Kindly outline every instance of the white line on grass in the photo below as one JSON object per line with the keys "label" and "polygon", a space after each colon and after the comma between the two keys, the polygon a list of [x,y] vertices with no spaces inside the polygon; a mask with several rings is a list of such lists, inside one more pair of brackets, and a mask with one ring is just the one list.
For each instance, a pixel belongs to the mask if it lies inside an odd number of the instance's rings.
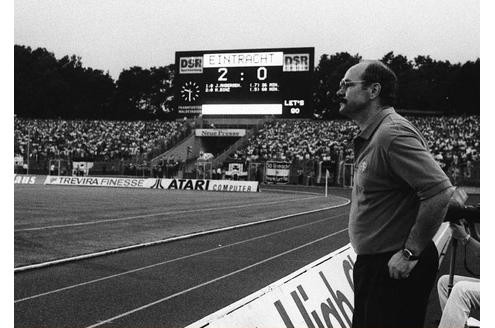
{"label": "white line on grass", "polygon": [[230,244],[210,249],[173,259],[138,268],[100,278],[77,284],[42,293],[30,296],[15,300],[14,303],[25,301],[71,289],[75,288],[106,280],[117,277],[136,272],[141,271],[162,265],[171,263],[189,258],[196,256],[202,255],[218,250],[242,244],[278,234],[303,227],[315,224],[324,221],[333,219],[341,216],[344,214],[340,214],[334,216],[295,226],[267,234],[251,238]]}
{"label": "white line on grass", "polygon": [[206,208],[198,209],[156,213],[148,214],[126,217],[109,219],[105,220],[89,221],[85,222],[55,225],[39,227],[20,229],[14,230],[14,232],[35,231],[59,228],[80,226],[98,224],[111,222],[131,220],[144,218],[156,216],[162,216],[179,214],[199,212],[217,210],[221,210],[239,208],[257,206],[261,206],[274,204],[278,204],[284,202],[289,202],[307,200],[321,197],[325,196],[315,196],[313,197],[309,197],[297,199],[293,199],[293,198],[268,202],[254,203],[231,206]]}
{"label": "white line on grass", "polygon": [[97,327],[129,315],[142,310],[163,302],[192,291],[208,285],[241,272],[245,271],[254,267],[290,253],[310,245],[321,241],[325,239],[348,230],[347,228],[341,230],[326,236],[320,238],[284,252],[278,254],[240,269],[234,271],[227,274],[205,282],[174,294],[147,304],[142,306],[120,314],[111,318],[104,320],[98,322],[90,326],[85,327],[87,328],[92,328]]}

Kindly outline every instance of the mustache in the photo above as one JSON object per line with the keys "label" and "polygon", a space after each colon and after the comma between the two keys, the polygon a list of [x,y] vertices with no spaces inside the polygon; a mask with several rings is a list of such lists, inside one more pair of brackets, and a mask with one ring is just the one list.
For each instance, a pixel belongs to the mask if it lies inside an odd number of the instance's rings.
{"label": "mustache", "polygon": [[332,103],[338,104],[341,103],[345,103],[343,104],[347,103],[347,100],[342,96],[341,96],[336,95],[331,98]]}

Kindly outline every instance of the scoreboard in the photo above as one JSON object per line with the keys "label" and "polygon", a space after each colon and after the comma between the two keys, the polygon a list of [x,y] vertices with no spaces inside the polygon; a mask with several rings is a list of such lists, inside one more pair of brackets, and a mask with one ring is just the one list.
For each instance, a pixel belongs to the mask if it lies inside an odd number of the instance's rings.
{"label": "scoreboard", "polygon": [[314,68],[314,48],[277,48],[273,49],[227,50],[209,51],[192,51],[176,52],[176,77],[175,77],[177,113],[182,116],[213,115],[230,115],[259,116],[272,115],[284,117],[309,117],[312,113],[312,75]]}

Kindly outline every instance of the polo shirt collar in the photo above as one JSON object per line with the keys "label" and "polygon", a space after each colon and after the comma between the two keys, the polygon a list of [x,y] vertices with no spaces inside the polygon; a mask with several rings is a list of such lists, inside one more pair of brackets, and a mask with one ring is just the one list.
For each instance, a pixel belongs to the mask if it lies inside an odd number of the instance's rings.
{"label": "polo shirt collar", "polygon": [[395,111],[393,107],[389,107],[387,108],[382,110],[377,113],[373,119],[357,136],[363,139],[369,139],[380,124],[385,117],[393,113],[395,113]]}

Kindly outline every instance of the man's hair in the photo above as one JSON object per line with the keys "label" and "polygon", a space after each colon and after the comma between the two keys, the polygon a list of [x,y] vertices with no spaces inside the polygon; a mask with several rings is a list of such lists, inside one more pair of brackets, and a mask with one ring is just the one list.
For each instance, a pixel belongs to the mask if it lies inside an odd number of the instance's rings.
{"label": "man's hair", "polygon": [[374,83],[378,83],[381,85],[380,98],[381,105],[388,106],[393,106],[396,102],[398,87],[398,80],[396,74],[386,65],[380,61],[370,61],[368,66],[367,66],[362,74],[361,78],[369,84]]}

